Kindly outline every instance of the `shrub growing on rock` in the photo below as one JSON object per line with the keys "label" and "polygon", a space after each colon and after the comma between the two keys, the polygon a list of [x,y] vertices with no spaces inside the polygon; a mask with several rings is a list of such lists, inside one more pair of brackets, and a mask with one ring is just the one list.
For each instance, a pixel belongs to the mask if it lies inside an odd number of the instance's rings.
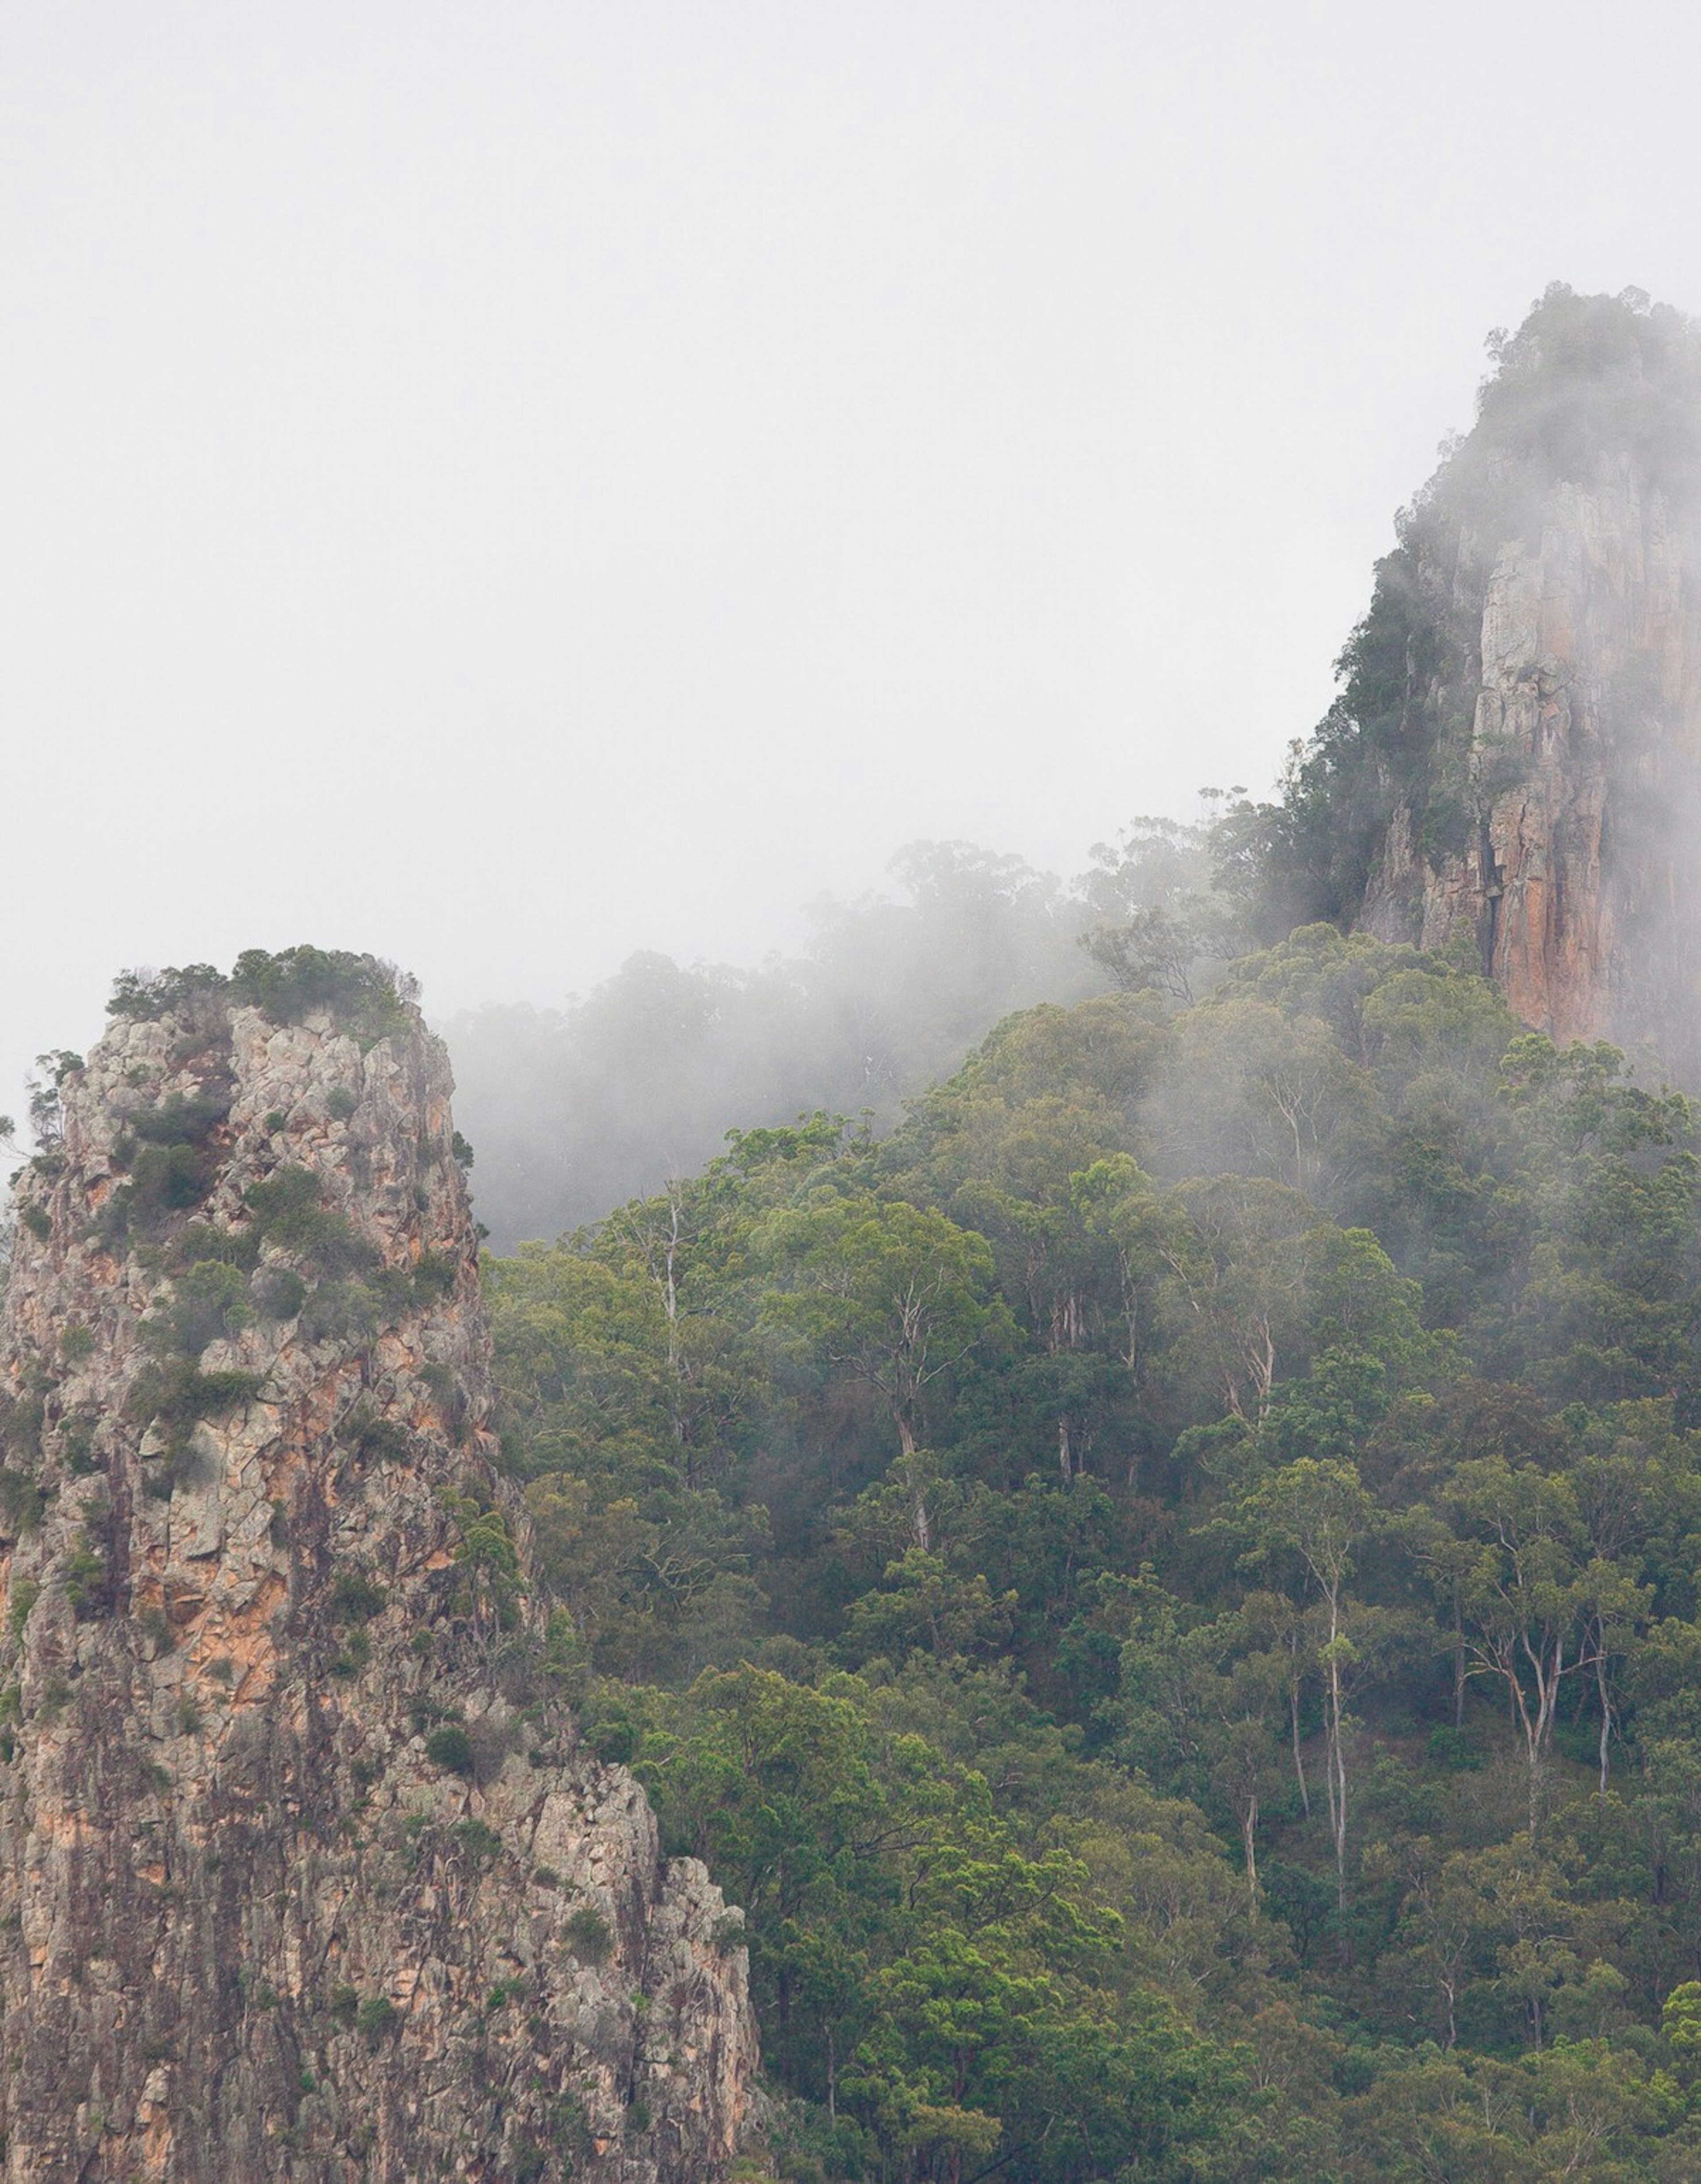
{"label": "shrub growing on rock", "polygon": [[399,2013],[387,1997],[374,1997],[360,2004],[356,2020],[356,2028],[371,2046],[376,2047],[382,2038],[392,2031],[399,2021]]}
{"label": "shrub growing on rock", "polygon": [[307,1286],[302,1277],[293,1270],[281,1266],[270,1266],[257,1271],[250,1284],[250,1295],[258,1312],[269,1320],[282,1321],[294,1318],[301,1311],[307,1295]]}
{"label": "shrub growing on rock", "polygon": [[144,1334],[155,1350],[185,1358],[196,1358],[213,1340],[228,1338],[252,1323],[254,1315],[245,1277],[239,1267],[211,1258],[194,1264],[177,1277],[169,1304],[142,1323]]}
{"label": "shrub growing on rock", "polygon": [[307,1168],[287,1164],[248,1190],[245,1197],[262,1241],[305,1258],[322,1277],[335,1279],[365,1271],[374,1264],[377,1254],[347,1218],[325,1206],[320,1179]]}
{"label": "shrub growing on rock", "polygon": [[465,1727],[449,1723],[432,1731],[426,1741],[427,1757],[435,1764],[449,1771],[470,1779],[474,1772],[475,1757],[471,1743]]}
{"label": "shrub growing on rock", "polygon": [[563,1936],[574,1954],[583,1962],[598,1964],[605,1962],[611,1952],[613,1939],[611,1928],[605,1916],[594,1905],[585,1904],[574,1910],[563,1924]]}

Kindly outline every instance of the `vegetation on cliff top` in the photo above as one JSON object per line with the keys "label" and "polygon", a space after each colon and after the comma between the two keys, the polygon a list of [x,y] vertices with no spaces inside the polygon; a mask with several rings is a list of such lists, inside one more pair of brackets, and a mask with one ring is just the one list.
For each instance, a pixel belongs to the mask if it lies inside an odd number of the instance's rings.
{"label": "vegetation on cliff top", "polygon": [[109,1014],[146,1019],[220,1004],[256,1006],[275,1023],[293,1023],[318,1011],[328,1014],[346,1030],[370,1041],[404,1029],[418,988],[391,965],[369,955],[301,945],[274,954],[262,950],[244,950],[227,975],[204,963],[158,970],[128,970],[116,978],[108,1006]]}

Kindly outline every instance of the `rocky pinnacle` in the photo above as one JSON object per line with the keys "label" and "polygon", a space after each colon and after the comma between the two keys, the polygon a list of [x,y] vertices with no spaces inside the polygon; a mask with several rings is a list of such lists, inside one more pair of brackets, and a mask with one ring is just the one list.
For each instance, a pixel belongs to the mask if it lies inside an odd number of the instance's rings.
{"label": "rocky pinnacle", "polygon": [[134,2179],[604,2179],[648,2184],[714,2178],[735,2153],[756,2057],[739,1920],[694,1860],[666,1858],[639,1785],[578,1746],[565,1703],[559,1638],[530,1585],[524,1521],[493,1462],[491,1360],[443,1050],[402,1003],[375,1029],[323,1008],[282,1022],[215,985],[117,1019],[86,1063],[64,1074],[61,1130],[19,1180],[16,1248],[0,1332],[0,2173],[13,2184]]}

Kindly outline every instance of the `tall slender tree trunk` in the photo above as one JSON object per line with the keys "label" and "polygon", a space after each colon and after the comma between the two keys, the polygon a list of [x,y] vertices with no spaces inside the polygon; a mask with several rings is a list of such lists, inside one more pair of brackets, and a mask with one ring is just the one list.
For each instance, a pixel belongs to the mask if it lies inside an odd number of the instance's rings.
{"label": "tall slender tree trunk", "polygon": [[1339,1946],[1343,1964],[1349,1956],[1344,1924],[1347,1903],[1347,1850],[1348,1836],[1347,1786],[1343,1737],[1344,1697],[1336,1642],[1340,1636],[1338,1591],[1331,1587],[1325,1593],[1329,1613],[1329,1642],[1325,1651],[1325,1776],[1328,1808],[1337,1875],[1337,1906],[1341,1922]]}
{"label": "tall slender tree trunk", "polygon": [[1598,1793],[1603,1797],[1608,1791],[1609,1778],[1609,1749],[1615,1717],[1611,1700],[1607,1673],[1608,1663],[1604,1634],[1598,1634],[1594,1663],[1600,1710],[1600,1728],[1598,1748],[1599,1772]]}
{"label": "tall slender tree trunk", "polygon": [[1302,1756],[1300,1725],[1300,1685],[1297,1676],[1290,1684],[1289,1693],[1292,1757],[1304,1817],[1308,1820],[1311,1817],[1311,1803]]}
{"label": "tall slender tree trunk", "polygon": [[1258,1811],[1258,1800],[1255,1792],[1249,1794],[1245,1801],[1241,1816],[1248,1893],[1250,1917],[1256,1921],[1259,1913],[1259,1892],[1256,1852],[1256,1835]]}
{"label": "tall slender tree trunk", "polygon": [[[913,1497],[912,1516],[912,1532],[914,1543],[924,1554],[931,1552],[931,1522],[927,1503],[924,1481],[912,1471]],[[906,1412],[895,1408],[894,1416],[900,1434],[901,1455],[906,1459],[912,1459],[917,1452],[917,1444]]]}

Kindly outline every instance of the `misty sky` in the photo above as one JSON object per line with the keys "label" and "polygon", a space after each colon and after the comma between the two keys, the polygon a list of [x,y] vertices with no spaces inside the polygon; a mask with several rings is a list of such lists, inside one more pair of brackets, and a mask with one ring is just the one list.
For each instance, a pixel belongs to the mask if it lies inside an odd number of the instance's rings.
{"label": "misty sky", "polygon": [[795,940],[806,898],[868,887],[906,839],[961,835],[1067,872],[1135,811],[1191,812],[1203,783],[1269,787],[1287,739],[1313,724],[1397,507],[1429,473],[1443,431],[1468,424],[1487,328],[1517,320],[1551,278],[1701,308],[1693,114],[1701,81],[1701,16],[1678,6],[1197,4],[497,3],[0,1],[0,657],[8,978],[0,998],[0,1108],[37,1048],[92,1039],[112,972],[298,941],[376,949],[417,969],[434,1014],[496,997],[559,1001],[641,946],[737,961]]}

